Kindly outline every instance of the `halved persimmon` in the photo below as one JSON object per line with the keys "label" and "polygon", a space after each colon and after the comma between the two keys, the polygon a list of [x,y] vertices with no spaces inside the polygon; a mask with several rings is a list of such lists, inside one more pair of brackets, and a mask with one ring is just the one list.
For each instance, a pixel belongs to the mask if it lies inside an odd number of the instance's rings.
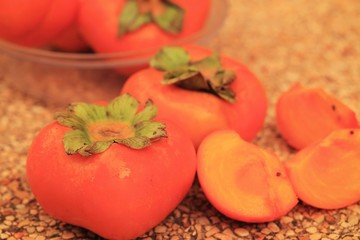
{"label": "halved persimmon", "polygon": [[277,126],[282,136],[287,142],[288,144],[297,149],[301,149],[324,137],[334,130],[344,128],[354,128],[359,127],[355,113],[347,106],[339,100],[327,93],[322,88],[306,88],[297,83],[279,97],[276,106],[276,120]]}
{"label": "halved persimmon", "polygon": [[341,129],[334,131],[322,140],[298,152],[291,158],[285,161],[285,166],[295,191],[300,199],[304,202],[315,207],[325,209],[335,209],[344,207],[360,201],[360,129]]}
{"label": "halved persimmon", "polygon": [[279,218],[286,214],[296,205],[298,201],[282,163],[273,153],[246,141],[241,138],[238,133],[232,130],[220,130],[212,133],[205,138],[198,149],[198,166],[197,170],[199,181],[204,192],[211,204],[223,214],[233,219],[246,222],[262,222],[271,221]]}

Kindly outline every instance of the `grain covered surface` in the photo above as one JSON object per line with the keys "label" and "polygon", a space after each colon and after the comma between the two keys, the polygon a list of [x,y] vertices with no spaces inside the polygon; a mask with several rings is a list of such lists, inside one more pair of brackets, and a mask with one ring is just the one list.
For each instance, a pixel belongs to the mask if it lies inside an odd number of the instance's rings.
{"label": "grain covered surface", "polygon": [[[354,110],[360,118],[360,0],[328,0],[322,1],[300,0],[230,0],[228,16],[219,34],[209,42],[208,46],[239,60],[249,66],[265,86],[269,100],[269,107],[265,125],[254,142],[263,147],[274,151],[283,161],[294,153],[282,140],[275,126],[274,113],[274,105],[279,94],[287,89],[295,82],[300,82],[309,87],[320,87],[340,99]],[[61,239],[102,239],[90,232],[58,221],[47,215],[37,203],[32,194],[26,181],[25,171],[27,150],[35,134],[47,123],[52,120],[54,109],[11,88],[5,80],[7,76],[1,67],[2,61],[7,61],[0,56],[0,239],[22,239],[26,240]],[[297,239],[305,240],[330,239],[360,239],[360,202],[343,209],[327,211],[313,208],[300,203],[287,215],[276,221],[262,224],[248,224],[230,220],[219,213],[208,203],[196,181],[193,188],[180,206],[159,225],[139,239]]]}

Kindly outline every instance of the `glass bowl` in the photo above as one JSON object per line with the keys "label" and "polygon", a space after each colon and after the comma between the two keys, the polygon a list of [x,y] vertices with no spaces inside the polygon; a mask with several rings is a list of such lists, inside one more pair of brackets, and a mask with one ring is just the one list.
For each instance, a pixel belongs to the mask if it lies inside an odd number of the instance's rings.
{"label": "glass bowl", "polygon": [[[136,71],[148,66],[149,59],[157,49],[153,48],[148,48],[135,51],[116,53],[103,54],[89,53],[70,53],[50,51],[45,49],[29,48],[17,45],[4,41],[0,40],[0,75],[2,72],[4,78],[11,86],[33,97],[47,105],[62,106],[75,101],[87,101],[110,100],[119,94],[122,85],[128,76]],[[211,7],[209,16],[203,28],[197,33],[170,43],[170,45],[181,45],[192,44],[203,45],[213,38],[222,25],[225,19],[227,11],[227,1],[223,0],[211,0]]]}

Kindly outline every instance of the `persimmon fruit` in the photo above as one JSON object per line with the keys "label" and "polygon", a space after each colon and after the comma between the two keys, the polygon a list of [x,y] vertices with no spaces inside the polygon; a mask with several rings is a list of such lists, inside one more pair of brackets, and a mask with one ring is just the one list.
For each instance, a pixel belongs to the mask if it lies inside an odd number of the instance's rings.
{"label": "persimmon fruit", "polygon": [[284,162],[286,169],[295,191],[299,198],[308,205],[323,209],[335,209],[342,208],[360,201],[360,129],[337,129],[321,140],[299,151],[292,157]]}
{"label": "persimmon fruit", "polygon": [[58,36],[74,22],[77,16],[79,5],[79,0],[52,0],[45,14],[42,19],[37,26],[30,31],[20,37],[12,40],[12,42],[22,45],[30,47],[38,47],[43,46],[48,44],[52,41]]}
{"label": "persimmon fruit", "polygon": [[77,21],[75,21],[58,36],[57,38],[50,42],[50,45],[56,49],[61,51],[68,52],[85,52],[90,50],[90,47],[83,37],[78,28]]}
{"label": "persimmon fruit", "polygon": [[287,91],[281,94],[276,103],[276,121],[277,127],[282,136],[287,142],[290,145],[296,149],[301,149],[324,137],[334,130],[344,128],[355,128],[359,126],[356,116],[353,110],[352,110],[338,99],[327,93],[322,88],[307,88],[298,83],[294,85]]}
{"label": "persimmon fruit", "polygon": [[0,3],[0,38],[10,41],[25,35],[37,27],[47,13],[47,10],[51,4],[51,1],[47,0],[34,0],[30,1],[24,0],[2,0]]}
{"label": "persimmon fruit", "polygon": [[160,120],[156,118],[156,107],[150,100],[139,112],[140,104],[128,95],[122,95],[103,107],[96,104],[76,103],[70,105],[67,111],[56,114],[56,121],[43,128],[35,138],[28,152],[27,165],[27,178],[31,189],[36,199],[48,214],[64,222],[86,228],[107,239],[134,239],[157,225],[175,209],[191,188],[196,172],[196,156],[194,148],[188,136],[184,134],[178,126],[169,121]]}
{"label": "persimmon fruit", "polygon": [[[40,47],[48,44],[55,39],[76,20],[79,6],[79,0],[55,0],[51,1],[47,0],[25,1],[18,1],[19,3],[12,1],[11,2],[6,0],[0,3],[0,37],[8,41],[21,45],[29,47]],[[11,19],[16,17],[16,19]]]}
{"label": "persimmon fruit", "polygon": [[[158,0],[142,1],[120,0],[110,0],[106,1],[100,0],[87,0],[82,2],[79,14],[79,23],[80,29],[86,40],[96,52],[103,53],[108,53],[128,51],[138,51],[145,48],[156,48],[188,36],[197,32],[203,27],[208,17],[211,1],[207,0],[197,1],[195,5],[193,0],[174,0],[168,1]],[[153,12],[153,15],[161,14],[164,6],[158,3],[179,7],[183,13],[181,20],[181,28],[179,32],[167,31],[163,29],[153,21],[148,20],[155,17],[149,17],[149,13]],[[149,9],[151,11],[144,13],[143,19],[140,15],[138,20],[131,18],[123,23],[121,16],[133,16],[137,13],[144,12],[144,9],[154,5],[159,5]],[[134,22],[138,23],[144,21],[149,21],[137,28],[125,32],[125,25]],[[138,9],[136,11],[136,4],[143,2]],[[178,24],[170,23],[170,27]],[[129,13],[124,15],[124,10]],[[169,16],[173,15],[174,11]]]}
{"label": "persimmon fruit", "polygon": [[221,130],[212,133],[203,140],[198,150],[198,158],[197,173],[200,184],[207,198],[214,207],[226,216],[239,221],[250,222],[263,222],[275,220],[287,214],[298,202],[297,197],[292,187],[282,162],[271,152],[253,144],[243,140],[238,133],[232,130]]}
{"label": "persimmon fruit", "polygon": [[[211,50],[196,46],[187,46],[181,49],[177,48],[169,48],[169,55],[164,56],[164,65],[171,65],[172,60],[178,61],[181,58],[176,54],[180,53],[181,57],[188,57],[191,62],[201,62],[204,66],[199,66],[200,69],[210,67],[199,74],[191,68],[189,74],[184,72],[184,79],[190,74],[195,79],[188,79],[198,81],[202,74],[209,75],[205,80],[209,78],[217,80],[220,75],[224,78],[220,81],[226,82],[231,78],[233,80],[220,87],[215,86],[211,88],[217,88],[218,94],[214,94],[215,90],[211,89],[211,92],[202,90],[190,90],[186,88],[180,87],[175,84],[164,84],[164,73],[154,67],[150,67],[139,71],[129,77],[122,88],[121,93],[130,93],[142,102],[150,97],[159,108],[159,116],[170,117],[179,125],[183,127],[184,131],[190,136],[195,146],[198,147],[203,138],[213,131],[217,130],[230,128],[235,130],[240,134],[243,139],[251,141],[262,127],[265,117],[267,109],[267,99],[263,86],[256,76],[244,65],[237,61],[228,57],[222,55],[217,58]],[[179,72],[183,71],[183,68],[187,68],[189,63],[184,63],[183,66],[179,66]],[[229,92],[225,92],[229,88],[233,90]],[[209,83],[203,83],[205,88]],[[216,66],[207,66],[212,64]],[[185,56],[183,52],[181,50],[185,51]],[[219,70],[217,73],[213,72]]]}

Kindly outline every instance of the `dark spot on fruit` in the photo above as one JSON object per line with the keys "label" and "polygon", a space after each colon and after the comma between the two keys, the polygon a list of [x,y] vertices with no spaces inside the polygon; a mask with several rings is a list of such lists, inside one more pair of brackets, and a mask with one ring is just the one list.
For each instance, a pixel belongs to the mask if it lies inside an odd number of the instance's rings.
{"label": "dark spot on fruit", "polygon": [[281,172],[277,172],[276,175],[278,177],[280,177],[282,175]]}
{"label": "dark spot on fruit", "polygon": [[351,134],[349,135],[352,135],[354,134],[354,131],[352,130],[351,129],[349,133]]}
{"label": "dark spot on fruit", "polygon": [[333,104],[331,107],[333,111],[336,111],[336,105]]}

